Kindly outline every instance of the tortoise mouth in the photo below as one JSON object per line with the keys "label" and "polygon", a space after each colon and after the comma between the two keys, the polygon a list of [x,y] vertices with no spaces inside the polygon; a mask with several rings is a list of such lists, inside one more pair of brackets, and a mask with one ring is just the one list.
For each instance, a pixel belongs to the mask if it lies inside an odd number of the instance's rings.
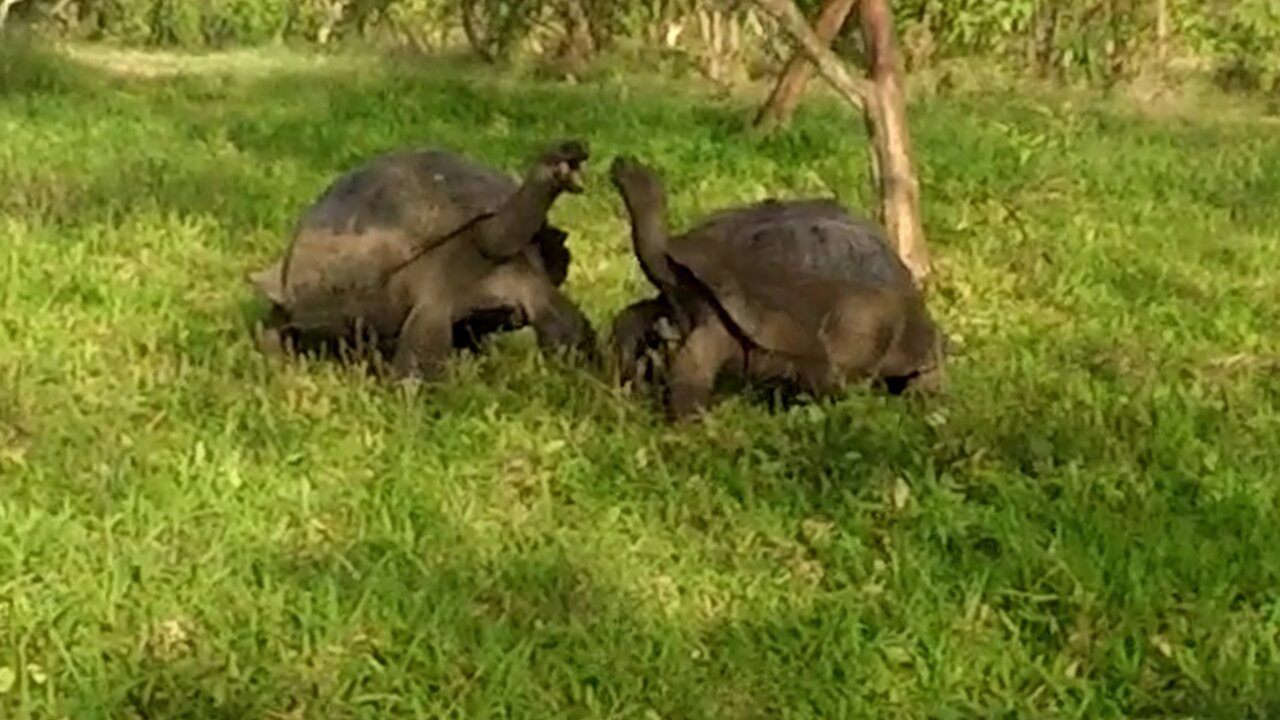
{"label": "tortoise mouth", "polygon": [[585,180],[583,171],[579,162],[574,161],[563,164],[566,166],[561,175],[563,179],[562,183],[565,190],[573,194],[582,194],[585,190]]}
{"label": "tortoise mouth", "polygon": [[935,395],[943,391],[946,381],[946,374],[942,364],[938,363],[922,369],[906,378],[904,390],[907,394],[919,395]]}

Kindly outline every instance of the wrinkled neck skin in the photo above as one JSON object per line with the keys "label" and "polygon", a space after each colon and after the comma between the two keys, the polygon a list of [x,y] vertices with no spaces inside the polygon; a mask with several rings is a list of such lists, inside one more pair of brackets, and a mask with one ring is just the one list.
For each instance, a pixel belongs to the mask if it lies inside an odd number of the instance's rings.
{"label": "wrinkled neck skin", "polygon": [[671,293],[676,285],[676,279],[670,267],[666,256],[667,232],[665,220],[666,213],[665,200],[660,189],[650,191],[647,196],[628,187],[624,194],[624,201],[630,215],[634,250],[646,275],[654,285],[672,300]]}
{"label": "wrinkled neck skin", "polygon": [[528,178],[496,214],[483,223],[478,238],[481,250],[490,257],[504,259],[516,255],[532,242],[535,234],[545,221],[548,212],[562,191],[553,182],[543,179]]}
{"label": "wrinkled neck skin", "polygon": [[623,198],[631,217],[634,248],[646,276],[661,293],[670,312],[670,320],[676,325],[678,334],[685,337],[692,330],[694,309],[690,304],[691,299],[688,289],[681,286],[666,251],[669,238],[666,222],[666,204],[665,193],[660,183],[654,179],[650,187],[640,189],[629,187],[623,190]]}

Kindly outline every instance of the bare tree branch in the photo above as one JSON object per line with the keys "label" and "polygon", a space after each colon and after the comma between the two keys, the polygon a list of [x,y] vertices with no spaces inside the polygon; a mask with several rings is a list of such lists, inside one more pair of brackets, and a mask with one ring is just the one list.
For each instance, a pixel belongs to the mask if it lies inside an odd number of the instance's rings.
{"label": "bare tree branch", "polygon": [[812,30],[804,17],[792,0],[756,0],[757,4],[776,19],[801,50],[817,68],[820,74],[851,104],[859,110],[865,110],[868,102],[874,102],[874,91],[870,82],[849,73],[836,55],[824,45]]}
{"label": "bare tree branch", "polygon": [[[757,114],[755,125],[766,128],[782,127],[788,124],[815,69],[804,51],[795,50],[786,65],[774,89]],[[814,24],[814,33],[825,48],[829,47],[840,33],[858,0],[826,0]]]}
{"label": "bare tree branch", "polygon": [[918,283],[930,274],[930,261],[919,211],[919,186],[912,162],[910,141],[900,83],[896,48],[893,41],[892,18],[885,0],[860,0],[860,24],[867,53],[866,63],[871,79],[858,77],[849,72],[839,58],[820,41],[792,0],[754,0],[757,4],[773,16],[824,77],[849,104],[862,111],[872,147],[871,170],[880,198],[879,215],[901,258]]}
{"label": "bare tree branch", "polygon": [[24,0],[0,0],[0,29],[4,28],[10,12],[12,8]]}
{"label": "bare tree branch", "polygon": [[1169,28],[1170,23],[1168,3],[1164,0],[1155,0],[1157,47],[1157,55],[1160,66],[1160,71],[1164,72],[1164,66],[1167,60],[1168,52]]}

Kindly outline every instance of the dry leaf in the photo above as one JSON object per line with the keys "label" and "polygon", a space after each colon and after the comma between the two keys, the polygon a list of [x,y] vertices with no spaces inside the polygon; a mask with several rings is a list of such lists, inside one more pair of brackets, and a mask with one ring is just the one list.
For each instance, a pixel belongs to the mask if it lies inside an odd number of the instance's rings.
{"label": "dry leaf", "polygon": [[834,524],[817,518],[809,518],[801,521],[801,532],[806,541],[811,545],[817,547],[824,545],[827,543],[834,531]]}
{"label": "dry leaf", "polygon": [[911,492],[910,486],[901,478],[897,478],[892,493],[892,501],[895,510],[902,510],[910,500]]}
{"label": "dry leaf", "polygon": [[1166,658],[1172,658],[1173,654],[1173,648],[1169,641],[1161,635],[1156,635],[1151,638],[1152,645]]}

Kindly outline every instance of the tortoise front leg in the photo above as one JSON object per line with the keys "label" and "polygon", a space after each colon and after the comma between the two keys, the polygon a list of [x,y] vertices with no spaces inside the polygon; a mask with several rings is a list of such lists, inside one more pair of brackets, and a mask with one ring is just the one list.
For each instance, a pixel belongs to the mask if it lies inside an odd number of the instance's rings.
{"label": "tortoise front leg", "polygon": [[731,362],[740,363],[743,353],[741,346],[719,319],[712,317],[695,327],[677,352],[672,367],[667,402],[668,416],[673,420],[681,420],[693,414],[702,412],[708,407],[717,377],[722,369]]}
{"label": "tortoise front leg", "polygon": [[254,323],[253,332],[253,337],[256,348],[263,355],[269,358],[277,358],[286,355],[288,350],[287,329],[289,318],[288,313],[280,305],[273,303],[265,319]]}
{"label": "tortoise front leg", "polygon": [[514,305],[534,329],[540,346],[544,352],[566,349],[575,350],[590,361],[597,360],[595,332],[591,324],[575,303],[549,281],[547,277],[523,261],[515,261],[497,268],[485,281],[480,297],[481,302]]}
{"label": "tortoise front leg", "polygon": [[595,332],[590,322],[574,302],[558,289],[542,280],[542,288],[535,301],[526,306],[525,310],[534,329],[540,346],[544,351],[571,350],[590,362],[598,361]]}
{"label": "tortoise front leg", "polygon": [[419,300],[403,324],[397,342],[391,365],[392,374],[397,380],[413,377],[428,381],[436,379],[442,374],[446,360],[452,349],[452,320],[449,307],[444,304]]}
{"label": "tortoise front leg", "polygon": [[634,382],[640,375],[641,354],[650,346],[653,336],[658,334],[657,326],[660,319],[668,315],[667,304],[660,298],[651,298],[634,303],[619,313],[612,323],[610,334],[610,345],[611,361],[616,367],[619,383]]}
{"label": "tortoise front leg", "polygon": [[818,336],[826,352],[826,360],[840,377],[834,384],[863,383],[879,376],[889,353],[903,332],[902,298],[897,294],[883,289],[869,292],[851,293],[840,299],[821,321]]}
{"label": "tortoise front leg", "polygon": [[855,370],[851,377],[846,376],[841,370],[822,359],[809,359],[796,362],[796,371],[801,387],[816,399],[837,397],[845,390],[847,383],[861,379],[864,375]]}

